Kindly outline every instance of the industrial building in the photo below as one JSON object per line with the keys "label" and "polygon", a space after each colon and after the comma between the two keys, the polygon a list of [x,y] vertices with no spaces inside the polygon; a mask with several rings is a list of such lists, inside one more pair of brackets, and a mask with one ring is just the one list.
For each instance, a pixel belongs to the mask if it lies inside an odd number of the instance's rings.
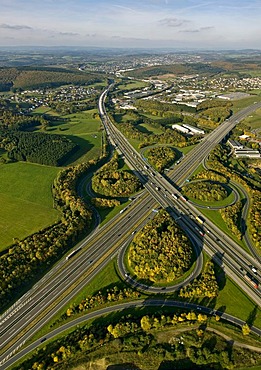
{"label": "industrial building", "polygon": [[190,130],[191,133],[195,134],[199,134],[203,135],[205,134],[204,130],[192,126],[187,124],[183,124],[183,128],[184,127]]}
{"label": "industrial building", "polygon": [[173,124],[172,127],[172,129],[176,129],[178,131],[185,133],[189,133],[189,129],[186,128],[182,126],[177,124]]}

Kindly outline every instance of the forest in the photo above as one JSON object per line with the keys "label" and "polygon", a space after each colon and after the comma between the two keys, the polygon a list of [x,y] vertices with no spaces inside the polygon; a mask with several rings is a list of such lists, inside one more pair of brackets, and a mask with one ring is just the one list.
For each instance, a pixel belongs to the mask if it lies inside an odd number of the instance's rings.
{"label": "forest", "polygon": [[203,271],[198,278],[193,280],[193,282],[181,289],[178,295],[183,298],[200,298],[205,297],[212,298],[218,296],[219,290],[215,274],[213,262],[208,261],[205,265]]}
{"label": "forest", "polygon": [[0,130],[0,148],[2,148],[8,152],[8,157],[12,160],[25,161],[53,166],[61,166],[71,155],[77,151],[78,145],[74,144],[69,138],[59,135],[50,135],[39,132],[25,132],[14,130]]}
{"label": "forest", "polygon": [[[129,367],[131,363],[133,369],[148,369],[148,363],[152,369],[235,369],[242,366],[257,365],[261,364],[259,353],[235,346],[213,331],[209,324],[207,315],[192,311],[184,312],[176,310],[174,314],[166,313],[162,310],[156,314],[137,313],[130,315],[125,314],[120,317],[114,315],[107,317],[106,321],[96,320],[92,325],[88,324],[76,329],[62,338],[46,344],[18,367],[14,367],[14,370],[30,370],[39,369],[46,370],[57,369],[62,370],[97,364],[103,359],[104,368],[113,368],[113,365]],[[178,329],[183,330],[180,334]]]}
{"label": "forest", "polygon": [[[102,195],[110,197],[121,197],[128,196],[136,192],[141,189],[141,184],[137,177],[130,172],[125,170],[118,170],[119,166],[119,157],[116,151],[111,159],[111,160],[100,169],[96,172],[92,179],[92,188],[96,194]],[[103,201],[103,205],[107,202]]]}
{"label": "forest", "polygon": [[195,181],[197,182],[192,182],[186,185],[182,188],[183,193],[190,198],[203,201],[217,201],[225,199],[228,195],[226,188],[219,183],[216,183],[212,181]]}
{"label": "forest", "polygon": [[177,156],[176,152],[172,148],[168,147],[154,147],[156,148],[152,148],[148,149],[147,153],[146,153],[148,160],[152,165],[154,167],[155,167],[158,172],[161,172],[166,168],[172,165],[175,160]]}
{"label": "forest", "polygon": [[40,68],[28,67],[22,67],[18,68],[0,68],[0,91],[8,91],[11,89],[30,89],[42,87],[57,87],[62,85],[71,84],[77,84],[81,85],[86,84],[91,84],[102,81],[102,78],[98,74],[92,73],[87,74],[76,70],[72,70],[64,68],[52,68],[44,67]]}
{"label": "forest", "polygon": [[129,247],[128,252],[128,263],[131,269],[136,274],[138,278],[149,280],[156,283],[171,282],[184,274],[191,267],[193,252],[192,245],[182,229],[180,229],[167,212],[162,210],[137,233]]}
{"label": "forest", "polygon": [[238,239],[242,239],[241,220],[242,211],[243,205],[242,201],[237,201],[234,205],[228,206],[224,208],[219,210],[220,213],[227,226],[230,230]]}
{"label": "forest", "polygon": [[199,73],[203,75],[208,75],[224,71],[224,69],[218,66],[209,64],[201,63],[177,63],[173,65],[161,65],[136,69],[132,73],[132,71],[128,72],[128,75],[137,78],[144,78],[161,75],[168,74],[173,74],[179,76],[179,75]]}

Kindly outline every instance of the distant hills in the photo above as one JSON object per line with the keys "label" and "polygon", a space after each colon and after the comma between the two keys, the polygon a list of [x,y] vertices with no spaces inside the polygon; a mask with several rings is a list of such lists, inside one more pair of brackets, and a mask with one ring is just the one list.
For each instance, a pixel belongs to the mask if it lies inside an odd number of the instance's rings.
{"label": "distant hills", "polygon": [[15,68],[0,68],[0,91],[8,91],[12,89],[19,89],[23,90],[26,89],[47,88],[56,87],[67,84],[91,84],[102,81],[101,77],[97,74],[93,73],[85,73],[80,71],[63,68],[49,67],[19,67]]}

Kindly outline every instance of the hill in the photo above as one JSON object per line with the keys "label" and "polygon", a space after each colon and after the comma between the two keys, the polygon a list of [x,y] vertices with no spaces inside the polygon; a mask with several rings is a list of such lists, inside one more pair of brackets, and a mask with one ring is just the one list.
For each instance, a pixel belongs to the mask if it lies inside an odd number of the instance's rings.
{"label": "hill", "polygon": [[0,91],[8,91],[11,89],[28,89],[57,87],[62,85],[69,84],[91,84],[102,81],[102,79],[98,74],[92,73],[88,73],[64,68],[46,67],[22,67],[20,68],[0,68]]}

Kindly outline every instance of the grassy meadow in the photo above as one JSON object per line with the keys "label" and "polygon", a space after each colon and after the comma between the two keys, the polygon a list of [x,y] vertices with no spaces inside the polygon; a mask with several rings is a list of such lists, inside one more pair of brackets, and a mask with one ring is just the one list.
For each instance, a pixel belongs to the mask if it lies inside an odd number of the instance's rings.
{"label": "grassy meadow", "polygon": [[123,82],[118,85],[117,86],[119,90],[129,90],[142,89],[147,86],[148,86],[148,83],[142,81],[134,80],[130,80],[126,81]]}
{"label": "grassy meadow", "polygon": [[[71,156],[70,160],[64,165],[72,165],[90,160],[91,159],[96,158],[100,155],[101,143],[101,136],[102,134],[100,130],[101,124],[99,117],[94,118],[94,115],[98,113],[97,109],[90,110],[61,116],[61,120],[58,120],[52,123],[51,127],[47,128],[46,132],[50,134],[56,134],[68,136],[71,140],[79,145],[79,150]],[[36,115],[37,114],[47,113],[49,115],[59,116],[56,113],[50,110],[44,110],[45,107],[41,107],[35,110]]]}
{"label": "grassy meadow", "polygon": [[59,212],[53,208],[53,200],[51,190],[51,185],[59,170],[59,168],[44,166],[36,164],[16,162],[7,164],[1,166],[0,177],[0,202],[1,206],[0,221],[0,250],[7,248],[12,242],[14,238],[22,239],[40,229],[52,224],[59,219]]}
{"label": "grassy meadow", "polygon": [[[1,206],[0,221],[0,250],[3,250],[11,244],[14,238],[22,239],[31,234],[55,222],[59,219],[59,212],[53,208],[53,202],[51,188],[53,182],[60,168],[45,166],[38,164],[19,162],[1,165],[0,178],[0,202]],[[71,156],[65,165],[72,165],[98,157],[101,149],[101,139],[100,122],[99,118],[93,118],[93,115],[98,111],[94,109],[89,111],[72,114],[63,117],[46,130],[47,133],[65,135],[75,142],[79,145],[79,150]],[[58,116],[47,107],[41,107],[34,111],[36,115],[45,113]],[[6,153],[0,153],[4,157]],[[62,119],[66,117],[66,121]]]}
{"label": "grassy meadow", "polygon": [[243,109],[252,104],[254,104],[254,102],[260,102],[261,98],[261,96],[256,95],[252,95],[252,96],[246,98],[233,101],[232,102],[233,105],[232,106],[233,113],[235,113],[242,109]]}
{"label": "grassy meadow", "polygon": [[244,123],[249,126],[253,129],[260,129],[261,127],[261,109],[259,109],[256,111],[250,116],[245,119],[244,118]]}

